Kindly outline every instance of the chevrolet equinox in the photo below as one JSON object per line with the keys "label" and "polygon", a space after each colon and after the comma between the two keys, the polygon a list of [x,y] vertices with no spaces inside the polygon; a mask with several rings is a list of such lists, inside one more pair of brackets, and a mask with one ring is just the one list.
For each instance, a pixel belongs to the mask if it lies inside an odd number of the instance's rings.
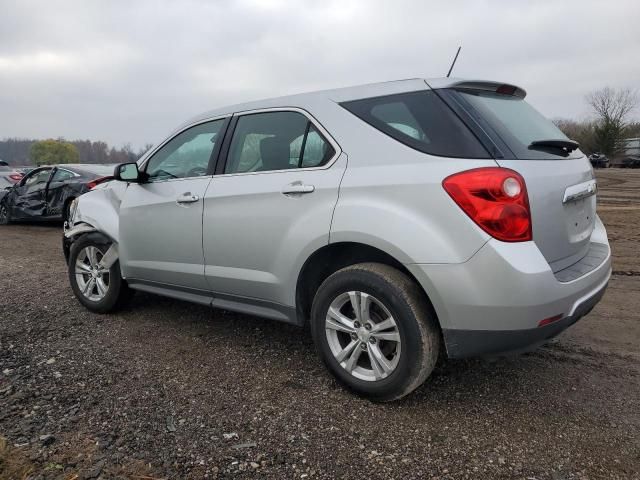
{"label": "chevrolet equinox", "polygon": [[590,163],[578,146],[525,101],[525,90],[509,83],[449,79],[413,79],[296,95],[232,106],[205,113],[184,124],[136,162],[117,166],[113,181],[99,185],[72,203],[63,242],[71,286],[79,301],[89,310],[101,313],[115,311],[134,289],[309,327],[322,360],[338,380],[356,392],[381,402],[397,399],[416,389],[430,375],[439,357],[458,358],[528,350],[550,339],[588,313],[604,294],[610,275],[610,250],[605,229],[596,213],[596,183]]}

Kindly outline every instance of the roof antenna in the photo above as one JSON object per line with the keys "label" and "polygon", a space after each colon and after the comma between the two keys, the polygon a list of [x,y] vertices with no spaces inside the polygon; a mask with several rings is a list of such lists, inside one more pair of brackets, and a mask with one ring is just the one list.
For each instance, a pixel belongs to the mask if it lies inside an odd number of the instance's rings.
{"label": "roof antenna", "polygon": [[461,46],[459,46],[450,68],[446,76],[448,78],[449,78],[452,71],[456,62],[461,49]]}

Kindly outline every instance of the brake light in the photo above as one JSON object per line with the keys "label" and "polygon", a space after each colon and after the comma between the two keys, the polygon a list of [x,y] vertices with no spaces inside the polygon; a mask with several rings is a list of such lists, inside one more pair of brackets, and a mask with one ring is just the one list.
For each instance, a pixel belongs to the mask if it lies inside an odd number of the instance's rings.
{"label": "brake light", "polygon": [[106,181],[113,179],[113,177],[111,176],[105,176],[103,177],[99,177],[87,183],[87,187],[91,190],[97,186],[98,185]]}
{"label": "brake light", "polygon": [[515,93],[517,88],[515,86],[509,85],[501,85],[496,89],[496,93],[505,95],[509,95],[513,96]]}
{"label": "brake light", "polygon": [[505,242],[519,242],[532,240],[532,231],[530,210],[525,182],[521,175],[512,170],[498,167],[485,167],[466,171],[449,176],[443,182],[443,187],[461,209],[479,226],[492,237]]}
{"label": "brake light", "polygon": [[20,181],[23,177],[23,175],[19,173],[13,173],[7,176],[14,182],[16,182]]}

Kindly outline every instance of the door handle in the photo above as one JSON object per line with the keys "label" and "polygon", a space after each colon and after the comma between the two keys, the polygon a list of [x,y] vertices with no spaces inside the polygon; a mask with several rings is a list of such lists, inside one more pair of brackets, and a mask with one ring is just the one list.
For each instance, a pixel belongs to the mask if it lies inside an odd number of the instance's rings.
{"label": "door handle", "polygon": [[282,192],[284,195],[295,194],[303,194],[310,193],[314,192],[315,188],[313,185],[308,185],[301,182],[295,182],[284,187],[283,186]]}
{"label": "door handle", "polygon": [[196,195],[192,195],[191,192],[186,192],[177,198],[176,202],[179,204],[187,204],[197,202],[200,198]]}

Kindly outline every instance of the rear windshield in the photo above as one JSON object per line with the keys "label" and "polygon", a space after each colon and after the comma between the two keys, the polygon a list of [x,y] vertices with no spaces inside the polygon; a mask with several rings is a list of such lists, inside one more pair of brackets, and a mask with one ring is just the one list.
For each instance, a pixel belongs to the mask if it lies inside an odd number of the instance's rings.
{"label": "rear windshield", "polygon": [[583,155],[576,149],[569,155],[561,151],[550,149],[542,150],[530,147],[532,142],[542,140],[569,140],[566,136],[551,122],[520,97],[505,95],[483,91],[457,90],[455,94],[460,99],[472,107],[482,120],[486,121],[489,125],[514,154],[509,156],[505,151],[505,156],[521,159],[547,159],[576,158]]}
{"label": "rear windshield", "polygon": [[400,142],[419,151],[433,155],[448,157],[467,158],[490,158],[488,153],[479,141],[454,112],[432,91],[418,91],[352,101],[341,103],[344,108],[382,132]]}

